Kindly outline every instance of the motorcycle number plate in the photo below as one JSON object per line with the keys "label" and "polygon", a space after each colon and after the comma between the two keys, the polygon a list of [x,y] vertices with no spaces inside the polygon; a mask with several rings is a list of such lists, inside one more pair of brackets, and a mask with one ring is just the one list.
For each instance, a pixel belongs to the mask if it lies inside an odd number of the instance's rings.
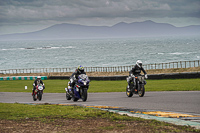
{"label": "motorcycle number plate", "polygon": [[79,91],[79,88],[76,88],[76,91]]}
{"label": "motorcycle number plate", "polygon": [[38,87],[39,90],[43,90],[43,87],[41,86]]}

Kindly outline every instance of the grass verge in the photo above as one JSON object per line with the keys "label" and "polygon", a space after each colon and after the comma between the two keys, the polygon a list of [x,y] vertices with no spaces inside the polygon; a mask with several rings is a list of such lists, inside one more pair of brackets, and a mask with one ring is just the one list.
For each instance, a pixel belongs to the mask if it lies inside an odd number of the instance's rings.
{"label": "grass verge", "polygon": [[0,132],[19,132],[17,131],[35,132],[36,127],[38,132],[81,132],[101,132],[105,131],[120,132],[199,132],[200,130],[198,130],[188,126],[179,126],[153,120],[145,120],[141,118],[137,118],[131,117],[125,115],[121,115],[110,112],[100,110],[96,109],[88,108],[77,106],[70,106],[48,105],[31,105],[21,104],[13,103],[15,104],[7,103],[0,103],[1,108],[0,109]]}
{"label": "grass verge", "polygon": [[[200,91],[200,80],[199,78],[197,79],[172,79],[152,80],[147,80],[146,91]],[[97,81],[93,80],[95,81],[91,81],[90,86],[88,92],[124,92],[127,85],[127,84],[126,80],[112,81]],[[31,92],[32,88],[33,80],[12,80],[8,81],[0,81],[0,92]],[[67,84],[68,80],[44,80],[45,86],[46,88],[44,92],[47,93],[65,93],[65,89],[63,88],[67,87]],[[26,85],[28,89],[24,89]]]}

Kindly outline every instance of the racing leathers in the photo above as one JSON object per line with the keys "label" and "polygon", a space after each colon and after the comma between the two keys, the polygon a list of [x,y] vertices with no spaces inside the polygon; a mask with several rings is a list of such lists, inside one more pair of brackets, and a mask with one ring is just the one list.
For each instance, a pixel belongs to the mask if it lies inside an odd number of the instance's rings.
{"label": "racing leathers", "polygon": [[134,75],[139,75],[141,72],[142,70],[145,75],[147,74],[143,67],[142,66],[140,67],[137,65],[136,65],[131,69],[133,70],[129,71],[129,75],[133,74]]}
{"label": "racing leathers", "polygon": [[133,80],[134,86],[135,87],[136,86],[135,77],[135,76],[142,75],[140,74],[142,70],[143,74],[144,72],[145,78],[147,78],[147,74],[143,67],[141,66],[136,65],[132,68],[133,69],[129,71],[129,77],[127,78],[128,86],[129,84],[128,88],[129,87],[132,80]]}
{"label": "racing leathers", "polygon": [[32,95],[33,95],[37,85],[42,84],[44,90],[45,88],[43,81],[40,79],[36,79],[33,84],[33,86]]}
{"label": "racing leathers", "polygon": [[[87,74],[83,71],[85,70],[81,71],[77,69],[76,69],[74,73],[73,72],[70,78],[70,82],[69,83],[70,87],[74,88],[74,86],[76,82],[76,80],[77,80],[79,75],[82,74]],[[72,92],[73,92],[73,91],[72,90]]]}

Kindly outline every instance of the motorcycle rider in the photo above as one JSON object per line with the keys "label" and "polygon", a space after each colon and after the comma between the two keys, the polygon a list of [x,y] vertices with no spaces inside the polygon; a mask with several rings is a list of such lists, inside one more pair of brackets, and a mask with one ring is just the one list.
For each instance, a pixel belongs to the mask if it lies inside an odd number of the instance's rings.
{"label": "motorcycle rider", "polygon": [[41,80],[41,76],[37,76],[37,78],[34,82],[33,85],[32,96],[35,90],[37,85],[42,84],[44,90],[45,88],[43,81]]}
{"label": "motorcycle rider", "polygon": [[[71,74],[73,75],[71,75],[69,84],[71,88],[74,88],[75,82],[76,84],[76,79],[78,79],[78,76],[81,74],[86,74],[84,71],[84,67],[81,65],[79,65],[77,69],[76,69],[74,73]],[[73,92],[73,91],[72,90],[72,92]]]}
{"label": "motorcycle rider", "polygon": [[[134,85],[134,88],[136,86],[135,77],[137,75],[142,75],[140,74],[142,70],[143,74],[144,73],[146,80],[148,78],[147,74],[143,67],[142,66],[142,61],[141,60],[137,60],[135,65],[132,69],[132,70],[129,71],[129,77],[127,79],[128,85],[128,89],[132,80],[133,80]],[[133,76],[133,79],[132,78]]]}

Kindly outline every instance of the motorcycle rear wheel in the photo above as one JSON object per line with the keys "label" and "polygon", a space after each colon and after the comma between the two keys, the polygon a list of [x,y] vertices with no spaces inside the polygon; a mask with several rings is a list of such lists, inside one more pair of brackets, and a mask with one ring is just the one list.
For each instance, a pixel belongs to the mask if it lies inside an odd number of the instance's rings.
{"label": "motorcycle rear wheel", "polygon": [[126,88],[126,94],[128,97],[132,97],[133,95],[133,93],[129,87],[129,91],[128,89],[128,85]]}
{"label": "motorcycle rear wheel", "polygon": [[74,97],[72,98],[74,102],[78,101],[78,98]]}

